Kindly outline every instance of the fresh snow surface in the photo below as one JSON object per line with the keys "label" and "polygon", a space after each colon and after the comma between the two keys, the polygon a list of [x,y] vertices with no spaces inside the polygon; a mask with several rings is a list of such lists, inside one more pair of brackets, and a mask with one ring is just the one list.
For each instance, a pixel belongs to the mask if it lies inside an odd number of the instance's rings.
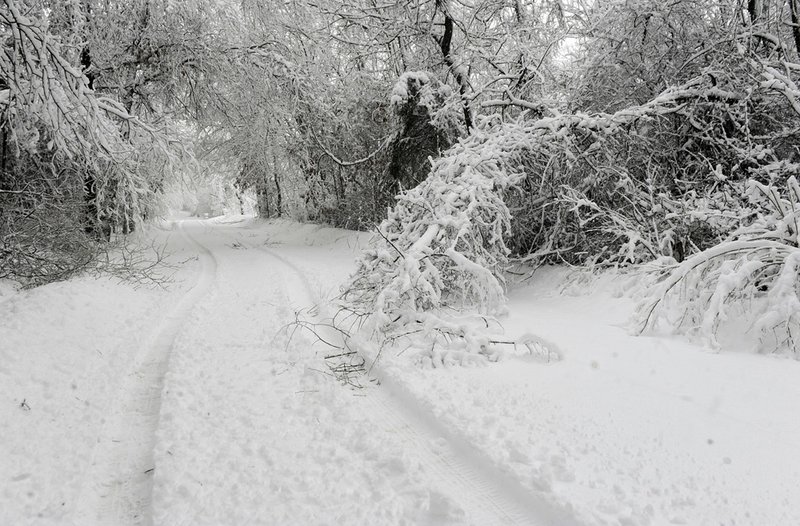
{"label": "fresh snow surface", "polygon": [[167,289],[130,286],[111,278],[84,277],[23,292],[0,281],[0,525],[424,525],[715,524],[800,525],[800,460],[795,443],[799,435],[800,363],[790,359],[726,351],[712,352],[675,338],[630,336],[626,328],[635,281],[611,274],[589,281],[560,269],[539,269],[527,283],[511,290],[505,336],[543,341],[553,352],[548,357],[509,350],[503,360],[485,367],[425,369],[414,366],[413,354],[383,357],[358,389],[339,385],[329,374],[324,356],[332,351],[291,322],[320,316],[313,307],[336,294],[367,238],[362,234],[286,221],[263,222],[240,216],[207,220],[175,219],[148,234],[167,246],[177,273]]}

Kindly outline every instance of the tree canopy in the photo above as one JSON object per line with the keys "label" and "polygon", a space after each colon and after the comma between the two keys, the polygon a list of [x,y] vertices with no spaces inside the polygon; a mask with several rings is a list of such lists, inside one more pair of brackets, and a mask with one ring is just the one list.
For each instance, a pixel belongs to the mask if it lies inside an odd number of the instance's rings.
{"label": "tree canopy", "polygon": [[[777,282],[797,244],[796,212],[800,121],[800,25],[796,0],[736,2],[627,0],[591,2],[548,0],[138,0],[123,3],[94,0],[2,0],[0,7],[0,202],[2,206],[0,274],[37,283],[62,278],[87,266],[113,232],[123,235],[160,211],[171,187],[214,183],[221,194],[253,193],[259,213],[363,229],[378,225],[389,254],[378,249],[362,266],[395,277],[429,269],[432,286],[423,296],[447,303],[447,290],[465,289],[464,272],[481,281],[484,292],[502,284],[502,264],[509,255],[529,260],[628,266],[668,259],[678,266],[727,243],[756,238],[790,247],[790,252],[754,250],[741,257],[763,264],[741,279],[757,291]],[[727,257],[710,256],[697,265],[718,276]],[[399,274],[389,268],[412,251],[421,269],[406,268]],[[427,239],[418,221],[441,226],[423,246],[411,231]],[[361,301],[385,300],[387,295],[360,294]],[[373,277],[353,283],[392,286]],[[402,308],[391,301],[373,309]]]}

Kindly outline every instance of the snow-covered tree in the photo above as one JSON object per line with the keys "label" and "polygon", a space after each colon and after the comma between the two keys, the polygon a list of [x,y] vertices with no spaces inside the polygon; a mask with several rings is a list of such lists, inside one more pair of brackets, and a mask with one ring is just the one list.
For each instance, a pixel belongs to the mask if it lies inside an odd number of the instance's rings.
{"label": "snow-covered tree", "polygon": [[113,222],[124,231],[154,211],[157,204],[155,196],[164,173],[177,157],[170,134],[162,125],[137,118],[118,99],[98,93],[81,67],[81,57],[67,44],[70,37],[50,33],[49,22],[56,23],[55,13],[12,0],[4,0],[0,12],[0,29],[5,37],[0,56],[3,85],[1,102],[3,141],[0,198],[3,202],[3,237],[2,274],[27,279],[33,283],[62,278],[91,264],[97,249],[92,240],[81,237],[84,231],[102,239]]}

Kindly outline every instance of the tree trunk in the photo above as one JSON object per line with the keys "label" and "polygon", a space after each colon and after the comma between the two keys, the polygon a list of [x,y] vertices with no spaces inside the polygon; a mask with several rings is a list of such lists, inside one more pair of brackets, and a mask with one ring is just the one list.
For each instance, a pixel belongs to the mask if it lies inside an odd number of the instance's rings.
{"label": "tree trunk", "polygon": [[791,17],[792,27],[792,32],[796,50],[796,51],[800,57],[800,24],[798,14],[798,6],[797,4],[798,0],[789,0],[790,13]]}
{"label": "tree trunk", "polygon": [[[89,235],[98,240],[110,240],[111,229],[99,216],[97,204],[96,178],[92,171],[87,171],[84,176],[84,231]],[[85,43],[81,50],[80,59],[81,68],[87,80],[87,87],[93,91],[96,74],[92,69],[92,57],[88,42],[85,27],[83,36]],[[81,3],[85,24],[90,24],[91,14],[91,6],[87,0]]]}
{"label": "tree trunk", "polygon": [[522,4],[522,0],[515,0],[514,5],[515,14],[517,19],[517,23],[524,23],[526,19],[526,14],[524,5]]}
{"label": "tree trunk", "polygon": [[245,213],[244,199],[243,196],[242,189],[237,185],[235,188],[235,195],[237,199],[239,206],[240,211],[240,215],[244,215]]}
{"label": "tree trunk", "polygon": [[262,181],[258,183],[257,192],[257,204],[258,212],[259,216],[266,218],[271,217],[271,213],[270,209],[269,198],[268,181]]}
{"label": "tree trunk", "polygon": [[7,140],[5,124],[0,127],[0,142],[1,146],[0,155],[0,184],[4,179],[7,167]]}
{"label": "tree trunk", "polygon": [[269,183],[265,172],[261,178],[260,174],[255,174],[249,163],[244,162],[241,170],[240,177],[242,181],[254,180],[256,193],[256,208],[257,212],[260,217],[269,218],[271,215],[270,206]]}
{"label": "tree trunk", "polygon": [[455,79],[459,86],[459,92],[461,96],[465,124],[468,130],[473,129],[473,123],[472,114],[467,96],[469,90],[468,79],[463,65],[456,65],[451,53],[451,48],[454,24],[454,21],[449,12],[447,0],[437,0],[437,5],[443,12],[445,19],[444,23],[445,29],[443,36],[439,41],[441,50],[445,61],[453,74]]}
{"label": "tree trunk", "polygon": [[282,193],[278,173],[278,169],[277,156],[273,153],[273,176],[274,182],[276,189],[276,199],[277,217],[281,217],[282,213]]}
{"label": "tree trunk", "polygon": [[[748,12],[750,19],[750,24],[755,24],[760,17],[762,9],[762,0],[748,0],[747,6]],[[790,0],[791,3],[794,0]]]}
{"label": "tree trunk", "polygon": [[343,166],[338,165],[333,169],[335,170],[333,174],[334,178],[335,192],[336,203],[337,207],[341,207],[342,202],[344,199],[345,192],[344,189],[344,185]]}

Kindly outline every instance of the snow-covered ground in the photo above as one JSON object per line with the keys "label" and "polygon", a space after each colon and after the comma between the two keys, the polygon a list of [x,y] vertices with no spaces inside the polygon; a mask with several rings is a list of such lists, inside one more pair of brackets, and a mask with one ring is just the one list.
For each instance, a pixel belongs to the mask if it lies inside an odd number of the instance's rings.
{"label": "snow-covered ground", "polygon": [[508,317],[502,320],[510,339],[529,333],[550,343],[560,360],[516,353],[485,367],[420,369],[410,357],[386,358],[357,389],[341,386],[328,372],[325,356],[331,350],[291,322],[316,314],[310,307],[336,294],[367,237],[361,234],[285,221],[261,222],[239,216],[212,220],[174,220],[149,233],[168,247],[177,271],[168,289],[137,288],[113,279],[85,277],[20,293],[0,282],[0,524],[155,525],[375,525],[750,524],[763,525],[800,524],[800,461],[795,442],[800,433],[800,363],[791,359],[703,349],[676,338],[630,336],[624,327],[633,309],[628,280],[610,275],[588,283],[557,269],[540,269],[528,283],[511,291]]}

